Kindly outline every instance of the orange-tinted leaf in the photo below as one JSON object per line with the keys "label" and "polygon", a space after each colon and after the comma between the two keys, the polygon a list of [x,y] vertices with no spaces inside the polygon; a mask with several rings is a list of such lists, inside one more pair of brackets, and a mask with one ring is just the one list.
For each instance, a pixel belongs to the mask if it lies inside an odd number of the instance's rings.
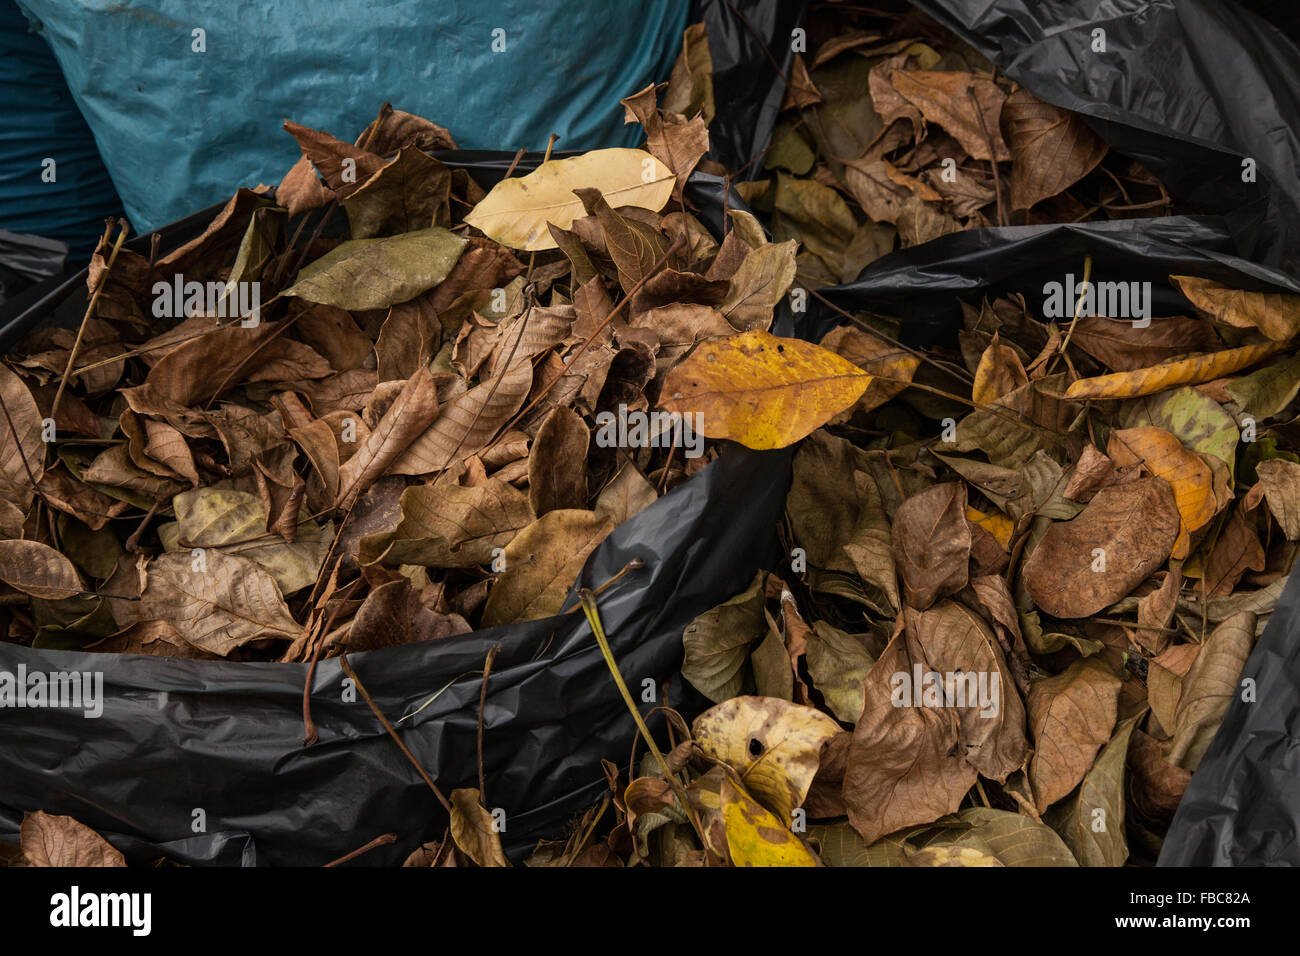
{"label": "orange-tinted leaf", "polygon": [[709,437],[732,439],[754,449],[783,448],[799,440],[857,401],[873,379],[868,373],[830,351],[800,340],[780,338],[758,330],[724,339],[706,341],[668,375],[661,396],[661,406],[670,411],[700,414],[703,433]]}

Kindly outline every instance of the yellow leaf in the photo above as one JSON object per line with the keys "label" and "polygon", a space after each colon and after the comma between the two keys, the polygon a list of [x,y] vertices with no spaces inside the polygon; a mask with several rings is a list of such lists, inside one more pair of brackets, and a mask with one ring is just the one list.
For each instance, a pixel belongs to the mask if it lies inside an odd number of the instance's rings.
{"label": "yellow leaf", "polygon": [[726,840],[732,864],[737,867],[815,867],[819,865],[818,859],[778,818],[747,794],[743,788],[726,778],[721,788],[722,814],[726,832]]}
{"label": "yellow leaf", "polygon": [[1164,479],[1172,486],[1181,520],[1180,528],[1171,556],[1177,559],[1187,557],[1190,545],[1189,534],[1207,524],[1219,508],[1214,491],[1212,469],[1200,456],[1184,447],[1176,437],[1166,430],[1151,425],[1112,431],[1107,453],[1120,469],[1140,461],[1149,472]]}
{"label": "yellow leaf", "polygon": [[995,332],[993,340],[985,350],[976,369],[972,392],[972,400],[978,405],[987,405],[1027,384],[1029,380],[1023,365],[1014,349],[1000,343]]}
{"label": "yellow leaf", "polygon": [[611,207],[633,206],[659,211],[671,196],[676,178],[664,164],[643,150],[624,148],[592,150],[579,156],[545,162],[529,175],[501,180],[464,220],[491,238],[511,248],[534,251],[557,248],[556,243],[547,227],[548,222],[567,230],[575,220],[586,215],[582,202],[572,191],[576,188],[597,188]]}
{"label": "yellow leaf", "polygon": [[1003,550],[1009,550],[1015,526],[1012,520],[999,512],[985,513],[968,505],[966,509],[966,518],[970,521],[981,526],[995,538]]}
{"label": "yellow leaf", "polygon": [[745,786],[767,807],[784,820],[790,820],[793,809],[802,804],[818,768],[822,745],[842,731],[836,721],[815,709],[773,697],[742,696],[728,700],[711,708],[696,718],[692,730],[697,744],[706,755],[727,764],[738,773]]}
{"label": "yellow leaf", "polygon": [[782,448],[798,441],[856,402],[872,381],[871,375],[837,355],[814,344],[795,339],[780,338],[763,331],[753,331],[722,339],[704,341],[689,357],[669,373],[661,394],[661,406],[670,411],[699,413],[702,417],[700,429],[708,437],[732,439],[754,449]]}
{"label": "yellow leaf", "polygon": [[1264,293],[1233,289],[1210,280],[1188,276],[1170,276],[1171,280],[1200,313],[1238,328],[1256,328],[1271,340],[1280,342],[1289,340],[1300,333],[1300,296],[1280,293]]}
{"label": "yellow leaf", "polygon": [[1195,385],[1229,375],[1248,367],[1281,350],[1283,346],[1279,343],[1262,343],[1169,361],[1146,368],[1077,380],[1069,386],[1064,397],[1068,399],[1119,399],[1143,396],[1186,385]]}

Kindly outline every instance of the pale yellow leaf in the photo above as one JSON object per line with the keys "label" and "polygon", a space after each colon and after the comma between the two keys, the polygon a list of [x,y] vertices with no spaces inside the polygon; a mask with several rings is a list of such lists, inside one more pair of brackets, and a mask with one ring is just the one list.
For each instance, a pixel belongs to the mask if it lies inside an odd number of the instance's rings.
{"label": "pale yellow leaf", "polygon": [[568,230],[575,220],[586,215],[582,202],[572,191],[577,188],[597,188],[611,207],[635,206],[656,211],[661,209],[671,196],[676,178],[662,162],[640,149],[612,148],[591,151],[575,157],[544,162],[531,174],[501,180],[464,220],[493,239],[511,248],[534,251],[558,248],[547,223]]}

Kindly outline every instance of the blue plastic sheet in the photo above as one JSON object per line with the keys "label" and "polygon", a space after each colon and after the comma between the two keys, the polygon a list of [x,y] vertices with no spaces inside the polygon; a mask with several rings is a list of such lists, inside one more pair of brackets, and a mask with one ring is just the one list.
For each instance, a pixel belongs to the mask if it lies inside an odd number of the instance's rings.
{"label": "blue plastic sheet", "polygon": [[569,0],[563,3],[528,0],[391,0],[369,3],[225,0],[18,0],[50,43],[98,145],[136,233],[153,229],[230,195],[234,185],[276,184],[298,155],[297,145],[278,125],[286,118],[350,139],[359,134],[385,101],[447,127],[461,148],[541,149],[553,132],[564,150],[638,145],[640,126],[625,126],[620,98],[669,76],[687,22],[688,0]]}
{"label": "blue plastic sheet", "polygon": [[[119,215],[122,209],[90,131],[77,108],[47,43],[29,29],[29,25],[12,0],[0,0],[0,159],[0,230],[57,240],[69,246],[73,262],[88,259],[109,215]],[[26,275],[24,268],[14,264],[7,250],[28,261],[40,256],[48,244],[34,243],[20,250],[12,239],[0,253],[0,263]],[[58,270],[54,266],[40,275]]]}

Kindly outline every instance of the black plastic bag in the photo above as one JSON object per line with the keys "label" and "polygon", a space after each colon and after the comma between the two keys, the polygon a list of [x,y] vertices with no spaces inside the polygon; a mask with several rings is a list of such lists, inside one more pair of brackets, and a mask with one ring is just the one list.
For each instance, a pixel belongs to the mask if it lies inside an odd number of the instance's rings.
{"label": "black plastic bag", "polygon": [[[74,815],[137,861],[166,856],[195,865],[320,865],[393,831],[397,840],[363,854],[357,865],[395,865],[423,842],[440,838],[448,820],[443,808],[359,695],[347,703],[338,659],[320,662],[311,687],[312,715],[320,741],[305,749],[302,703],[306,664],[194,661],[131,655],[35,650],[0,641],[0,672],[102,672],[104,713],[93,719],[73,710],[0,708],[0,840],[14,841],[25,810]],[[625,766],[638,733],[580,608],[557,617],[348,657],[362,683],[443,793],[477,784],[477,728],[481,670],[490,647],[502,645],[490,675],[484,713],[484,761],[487,798],[505,812],[504,848],[517,861],[541,839],[560,836],[571,817],[596,804],[607,789],[601,759]],[[663,715],[650,712],[667,702],[691,716],[705,701],[680,678],[683,628],[692,618],[736,594],[777,557],[775,530],[790,481],[790,454],[727,446],[719,460],[617,528],[590,556],[566,606],[575,609],[578,586],[598,588],[636,558],[646,566],[627,573],[599,597],[600,614],[616,660],[651,728],[663,728]],[[3,326],[9,339],[52,319],[76,322],[85,306],[85,271]],[[466,151],[436,155],[489,186],[507,171],[514,154]],[[707,223],[722,223],[722,181],[698,173],[687,190]],[[199,233],[220,207],[212,207],[160,231],[164,252]],[[534,153],[518,164],[528,170],[541,160]],[[132,242],[148,249],[148,235]]]}
{"label": "black plastic bag", "polygon": [[[1039,98],[1080,114],[1113,148],[1144,163],[1174,194],[1200,209],[1223,215],[1241,256],[1300,275],[1300,51],[1262,18],[1222,0],[1182,0],[1159,4],[1144,0],[1110,0],[1102,4],[1080,0],[912,0],[913,4],[953,30]],[[1255,161],[1256,182],[1243,182],[1243,160]],[[1104,40],[1104,51],[1093,51],[1096,40]]]}
{"label": "black plastic bag", "polygon": [[808,0],[699,0],[691,20],[705,22],[713,68],[713,80],[716,114],[710,125],[710,156],[745,180],[756,178],[764,170],[760,154],[766,149],[779,113],[793,59],[792,31],[803,22]]}
{"label": "black plastic bag", "polygon": [[[447,814],[359,695],[346,703],[340,663],[334,658],[319,663],[312,687],[312,716],[321,738],[303,748],[302,698],[307,665],[203,661],[37,650],[0,642],[0,672],[103,672],[103,714],[95,720],[73,710],[0,709],[0,839],[15,841],[23,810],[73,815],[139,859],[167,855],[185,862],[321,865],[392,831],[398,841],[366,853],[358,863],[395,865],[421,843],[442,837]],[[443,792],[477,784],[476,739],[481,670],[490,647],[502,644],[489,679],[485,710],[484,757],[489,805],[505,809],[504,846],[514,859],[527,854],[539,838],[559,836],[569,818],[598,802],[607,787],[599,761],[627,762],[637,732],[581,610],[553,618],[348,657],[363,685]],[[646,563],[602,592],[598,607],[615,657],[644,714],[665,701],[663,689],[681,665],[683,628],[692,618],[743,589],[773,547],[773,530],[787,491],[790,459],[786,452],[757,453],[734,447],[690,480],[617,528],[591,555],[578,583],[597,588],[636,558]],[[641,702],[646,679],[654,682],[654,702]],[[191,832],[197,820],[207,828],[201,839]]]}
{"label": "black plastic bag", "polygon": [[0,229],[0,304],[7,302],[40,281],[63,272],[68,254],[68,246],[60,241],[33,235],[21,234]]}

